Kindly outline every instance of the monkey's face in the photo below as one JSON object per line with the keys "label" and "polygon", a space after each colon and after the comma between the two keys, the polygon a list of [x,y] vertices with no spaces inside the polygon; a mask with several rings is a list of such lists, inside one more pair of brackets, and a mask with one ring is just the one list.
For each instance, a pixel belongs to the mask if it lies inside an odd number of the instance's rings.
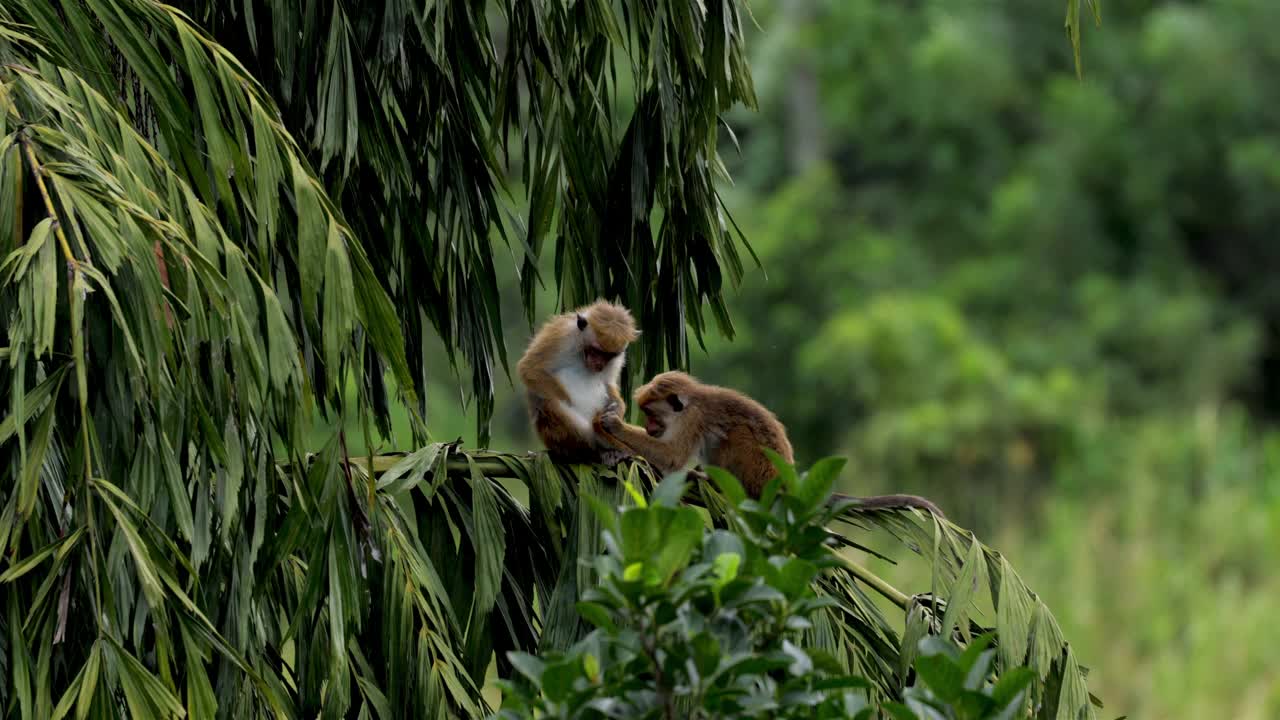
{"label": "monkey's face", "polygon": [[682,420],[682,414],[685,408],[684,403],[676,393],[656,399],[641,405],[641,409],[646,418],[645,429],[648,435],[655,438],[664,436],[668,428],[673,427]]}
{"label": "monkey's face", "polygon": [[621,338],[615,336],[609,322],[595,317],[599,312],[585,313],[580,312],[576,314],[576,326],[581,339],[581,345],[583,349],[583,362],[589,371],[596,373],[604,371],[609,364],[622,353],[629,342],[629,336]]}
{"label": "monkey's face", "polygon": [[584,349],[584,362],[587,368],[592,372],[598,373],[603,371],[614,358],[617,357],[618,353],[609,353],[591,344],[587,344]]}
{"label": "monkey's face", "polygon": [[638,389],[634,395],[636,404],[646,416],[646,432],[653,437],[661,437],[669,430],[676,428],[685,420],[689,405],[697,396],[698,382],[686,374],[676,371],[668,371],[657,376],[647,384]]}
{"label": "monkey's face", "polygon": [[645,429],[648,435],[652,437],[660,437],[665,431],[665,424],[661,418],[649,407],[642,408],[646,418]]}
{"label": "monkey's face", "polygon": [[576,317],[576,325],[581,339],[580,343],[583,349],[583,361],[588,370],[594,373],[598,373],[604,371],[608,364],[619,355],[621,351],[611,351],[601,347],[602,343],[592,323],[585,314],[578,313]]}

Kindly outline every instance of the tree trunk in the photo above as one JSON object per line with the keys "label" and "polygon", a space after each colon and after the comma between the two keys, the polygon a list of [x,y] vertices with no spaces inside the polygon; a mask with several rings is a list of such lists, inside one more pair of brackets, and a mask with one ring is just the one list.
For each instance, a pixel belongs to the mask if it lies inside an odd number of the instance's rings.
{"label": "tree trunk", "polygon": [[[819,89],[812,56],[812,48],[807,44],[796,43],[791,50],[785,102],[786,122],[786,148],[788,168],[793,174],[803,172],[825,157],[825,146],[819,99]],[[812,24],[814,15],[813,0],[785,0],[782,4],[785,25],[794,34],[803,36]]]}

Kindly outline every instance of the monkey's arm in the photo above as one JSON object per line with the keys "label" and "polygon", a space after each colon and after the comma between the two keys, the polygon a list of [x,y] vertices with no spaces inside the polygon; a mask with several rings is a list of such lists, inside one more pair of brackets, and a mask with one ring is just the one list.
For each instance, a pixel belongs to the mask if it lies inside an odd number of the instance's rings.
{"label": "monkey's arm", "polygon": [[517,371],[529,394],[531,405],[540,425],[550,427],[559,426],[572,429],[579,435],[585,437],[591,434],[590,420],[572,412],[568,406],[570,401],[569,395],[560,381],[537,360],[537,355],[531,351],[518,364]]}
{"label": "monkey's arm", "polygon": [[569,396],[560,381],[547,369],[543,363],[536,362],[532,349],[519,363],[516,369],[522,382],[530,392],[544,399],[568,402]]}
{"label": "monkey's arm", "polygon": [[852,496],[841,493],[833,493],[831,502],[843,500],[854,501],[860,508],[869,509],[915,508],[925,510],[940,518],[945,518],[943,512],[932,502],[922,497],[908,494],[894,494],[862,497]]}
{"label": "monkey's arm", "polygon": [[599,413],[593,423],[594,430],[613,445],[643,457],[656,466],[660,471],[668,473],[683,468],[694,455],[697,438],[690,433],[678,434],[669,439],[654,438],[648,435],[644,428],[627,424],[621,420],[618,415],[610,413]]}
{"label": "monkey's arm", "polygon": [[[612,410],[616,412],[619,418],[625,418],[626,414],[626,403],[624,399],[616,385],[611,384],[607,386],[609,396],[613,406]],[[606,405],[605,412],[608,413],[611,409],[609,405]]]}

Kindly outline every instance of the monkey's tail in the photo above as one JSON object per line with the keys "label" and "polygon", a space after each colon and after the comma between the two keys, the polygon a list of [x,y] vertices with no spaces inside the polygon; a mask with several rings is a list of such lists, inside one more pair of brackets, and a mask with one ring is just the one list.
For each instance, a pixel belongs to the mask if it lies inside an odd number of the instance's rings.
{"label": "monkey's tail", "polygon": [[889,509],[914,508],[926,510],[939,518],[945,519],[945,514],[934,503],[920,496],[907,494],[893,494],[862,497],[849,495],[841,493],[833,493],[831,502],[843,501],[852,501],[861,509]]}

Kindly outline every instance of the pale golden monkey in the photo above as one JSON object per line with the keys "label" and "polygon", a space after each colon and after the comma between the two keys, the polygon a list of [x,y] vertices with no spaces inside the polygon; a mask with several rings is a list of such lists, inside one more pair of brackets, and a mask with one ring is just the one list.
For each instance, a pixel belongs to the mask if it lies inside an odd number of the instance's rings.
{"label": "pale golden monkey", "polygon": [[[592,420],[596,432],[619,447],[644,457],[664,474],[705,464],[724,468],[738,478],[749,496],[758,499],[766,485],[776,476],[776,469],[761,448],[770,448],[789,463],[794,463],[793,451],[784,426],[773,413],[752,398],[731,389],[704,384],[684,373],[672,371],[661,374],[635,392],[635,401],[647,418],[645,427],[631,426],[622,421],[621,415],[606,407]],[[836,493],[831,500],[852,499],[862,508],[918,507],[944,518],[942,512],[931,502],[915,495],[889,495],[857,497]]]}
{"label": "pale golden monkey", "polygon": [[598,437],[592,427],[592,418],[607,407],[615,407],[618,413],[625,412],[625,404],[618,389],[618,382],[625,359],[625,350],[639,335],[629,310],[619,305],[600,300],[592,304],[551,318],[535,334],[517,366],[518,375],[526,388],[532,422],[535,430],[553,458],[563,462],[604,463],[613,464],[629,454]]}

